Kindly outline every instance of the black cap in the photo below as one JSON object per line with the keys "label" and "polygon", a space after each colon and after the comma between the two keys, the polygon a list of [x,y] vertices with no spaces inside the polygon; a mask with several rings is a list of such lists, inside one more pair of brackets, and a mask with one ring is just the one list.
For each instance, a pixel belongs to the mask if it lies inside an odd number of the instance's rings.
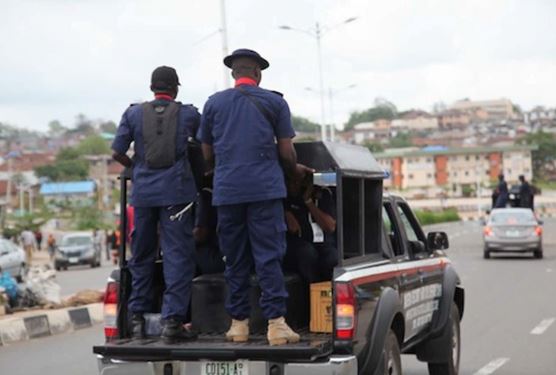
{"label": "black cap", "polygon": [[174,68],[166,66],[160,66],[155,69],[152,73],[151,80],[151,90],[170,90],[175,88],[180,85],[178,76],[176,71]]}
{"label": "black cap", "polygon": [[232,68],[233,61],[237,58],[241,57],[245,57],[250,58],[256,61],[262,70],[263,70],[269,67],[269,62],[258,54],[257,52],[249,49],[237,49],[230,55],[225,57],[223,61],[227,67]]}

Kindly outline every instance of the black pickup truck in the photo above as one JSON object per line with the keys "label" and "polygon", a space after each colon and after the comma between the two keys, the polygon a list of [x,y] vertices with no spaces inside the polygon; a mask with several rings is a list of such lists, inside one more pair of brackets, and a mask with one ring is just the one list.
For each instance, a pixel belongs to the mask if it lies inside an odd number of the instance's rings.
{"label": "black pickup truck", "polygon": [[[93,347],[101,375],[295,375],[402,374],[400,354],[414,354],[421,361],[427,362],[430,375],[455,375],[459,373],[460,351],[460,323],[464,310],[464,290],[454,268],[444,252],[448,247],[448,236],[442,232],[424,233],[406,201],[396,196],[383,194],[384,172],[366,148],[325,142],[296,143],[299,162],[316,169],[315,184],[326,185],[335,191],[337,199],[337,228],[339,265],[335,268],[332,283],[332,333],[309,333],[309,287],[296,275],[285,275],[289,295],[287,321],[301,336],[300,343],[269,347],[264,332],[266,325],[257,304],[259,293],[256,278],[252,279],[251,297],[253,310],[250,322],[252,334],[248,343],[228,343],[223,334],[230,322],[224,310],[225,283],[222,275],[201,275],[194,280],[191,309],[193,327],[200,333],[198,340],[168,345],[156,336],[160,333],[159,313],[147,315],[147,339],[135,340],[129,338],[126,303],[130,287],[129,273],[126,266],[124,245],[120,250],[120,269],[114,271],[109,280],[105,297],[105,327],[106,343]],[[159,260],[156,275],[159,291],[164,290]],[[126,181],[122,180],[123,197],[125,197]],[[152,311],[160,311],[160,300]],[[121,223],[125,227],[125,208]]]}

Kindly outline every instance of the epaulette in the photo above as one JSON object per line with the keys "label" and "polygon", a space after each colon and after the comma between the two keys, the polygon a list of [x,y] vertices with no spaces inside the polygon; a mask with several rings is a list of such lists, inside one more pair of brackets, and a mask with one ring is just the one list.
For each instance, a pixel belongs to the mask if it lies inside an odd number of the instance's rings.
{"label": "epaulette", "polygon": [[268,90],[271,92],[280,96],[281,97],[285,96],[280,92],[272,90]]}
{"label": "epaulette", "polygon": [[142,103],[132,103],[128,106],[130,107],[134,107],[133,106],[141,104]]}

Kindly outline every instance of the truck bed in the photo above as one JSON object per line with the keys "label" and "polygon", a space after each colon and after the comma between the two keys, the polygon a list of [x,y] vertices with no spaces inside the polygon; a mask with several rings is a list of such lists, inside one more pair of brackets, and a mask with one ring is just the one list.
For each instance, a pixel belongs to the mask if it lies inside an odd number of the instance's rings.
{"label": "truck bed", "polygon": [[141,340],[123,339],[93,347],[93,353],[114,359],[132,361],[158,361],[181,360],[194,360],[205,359],[231,361],[236,359],[295,361],[314,360],[329,355],[332,350],[331,334],[315,334],[301,331],[301,339],[299,343],[276,346],[270,346],[265,335],[251,335],[248,343],[233,343],[226,341],[223,335],[200,335],[197,340],[168,344],[159,338],[149,338]]}

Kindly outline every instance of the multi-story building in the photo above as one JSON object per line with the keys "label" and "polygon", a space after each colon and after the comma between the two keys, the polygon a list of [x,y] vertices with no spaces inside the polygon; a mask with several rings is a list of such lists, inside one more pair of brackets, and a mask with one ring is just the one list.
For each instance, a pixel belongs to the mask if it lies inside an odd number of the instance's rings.
{"label": "multi-story building", "polygon": [[379,142],[384,141],[390,138],[391,132],[391,124],[390,120],[383,119],[379,119],[372,122],[368,122],[360,123],[354,126],[353,133],[353,141],[358,144],[363,144],[366,142]]}
{"label": "multi-story building", "polygon": [[508,182],[517,182],[519,176],[524,175],[528,180],[532,179],[532,157],[531,153],[537,146],[518,145],[513,146],[476,147],[462,148],[448,148],[439,146],[422,149],[411,148],[405,149],[394,149],[374,155],[384,168],[390,172],[390,179],[386,181],[385,185],[398,189],[404,189],[438,187],[460,188],[465,185],[474,185],[478,183],[485,186],[495,182],[499,174],[504,174]]}
{"label": "multi-story building", "polygon": [[481,100],[475,101],[466,99],[455,102],[449,109],[452,109],[464,111],[475,110],[478,108],[483,109],[488,115],[488,119],[495,120],[509,119],[514,116],[514,112],[513,105],[511,101],[507,99],[485,100]]}
{"label": "multi-story building", "polygon": [[392,131],[409,132],[420,132],[433,131],[438,129],[438,119],[434,116],[424,111],[420,110],[412,110],[405,113],[399,118],[392,121],[391,125]]}

